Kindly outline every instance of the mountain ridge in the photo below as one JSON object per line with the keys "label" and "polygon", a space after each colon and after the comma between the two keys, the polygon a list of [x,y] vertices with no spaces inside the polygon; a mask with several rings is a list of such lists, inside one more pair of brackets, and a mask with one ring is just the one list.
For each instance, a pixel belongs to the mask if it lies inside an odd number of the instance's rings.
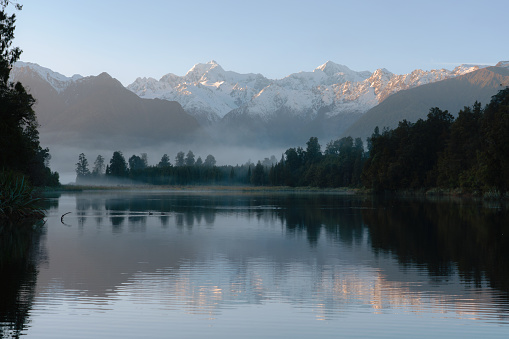
{"label": "mountain ridge", "polygon": [[[36,99],[34,108],[39,124],[40,138],[49,143],[59,143],[65,140],[65,144],[75,144],[86,143],[120,145],[151,143],[157,143],[163,140],[167,141],[184,140],[190,137],[201,128],[195,118],[187,114],[179,103],[160,99],[143,99],[127,89],[118,81],[105,72],[98,75],[85,77],[77,76],[72,79],[62,79],[60,74],[55,72],[60,82],[47,81],[46,75],[50,73],[40,66],[34,70],[33,65],[24,63],[16,65],[14,70],[11,74],[11,80],[20,81]],[[65,88],[59,87],[63,82],[67,82]]]}
{"label": "mountain ridge", "polygon": [[[494,66],[464,64],[456,67],[451,71],[445,69],[425,71],[419,69],[407,74],[397,75],[383,68],[373,71],[354,71],[346,66],[328,61],[312,70],[293,73],[281,79],[271,80],[260,74],[249,73],[243,74],[225,70],[213,60],[206,63],[194,65],[183,77],[168,72],[158,80],[151,78],[139,78],[126,87],[104,72],[94,77],[85,77],[78,75],[67,77],[33,63],[16,63],[13,69],[13,79],[20,78],[31,69],[38,77],[27,82],[37,83],[35,96],[50,97],[37,103],[38,108],[46,112],[51,108],[58,112],[67,110],[58,97],[74,88],[78,84],[87,83],[90,79],[103,80],[127,91],[140,98],[150,100],[156,99],[178,102],[185,113],[189,113],[210,133],[220,139],[228,139],[235,141],[238,136],[248,143],[263,143],[278,142],[293,143],[302,141],[302,134],[317,136],[321,138],[335,138],[344,133],[366,113],[397,93],[469,74],[491,67],[509,69],[509,62],[503,61]],[[58,123],[60,114],[42,114],[40,121],[42,126]]]}
{"label": "mountain ridge", "polygon": [[[395,93],[379,104],[366,112],[345,131],[342,136],[354,136],[364,138],[369,137],[377,125],[381,131],[385,128],[396,128],[399,122],[405,119],[411,122],[426,118],[430,108],[437,107],[456,116],[458,112],[466,106],[472,106],[476,101],[484,105],[490,102],[492,96],[509,84],[509,67],[491,66],[438,82],[428,84]],[[505,64],[509,66],[509,61]]]}

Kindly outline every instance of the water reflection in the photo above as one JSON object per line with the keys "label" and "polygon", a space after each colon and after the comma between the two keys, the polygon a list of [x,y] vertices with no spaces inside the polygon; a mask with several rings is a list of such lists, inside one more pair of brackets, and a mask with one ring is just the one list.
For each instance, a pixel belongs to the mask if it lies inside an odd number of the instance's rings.
{"label": "water reflection", "polygon": [[44,233],[43,228],[39,225],[34,225],[34,221],[19,223],[15,225],[6,221],[0,221],[0,338],[19,337],[27,324],[29,315],[35,295],[35,288],[38,270],[37,265],[45,259],[45,251],[40,245],[40,240]]}
{"label": "water reflection", "polygon": [[396,200],[378,200],[373,203],[373,209],[362,210],[362,217],[369,230],[374,251],[383,251],[395,254],[402,266],[417,264],[426,267],[428,273],[435,281],[446,281],[457,269],[463,281],[480,288],[487,277],[492,287],[509,293],[509,221],[509,209],[503,208],[499,204],[470,201],[442,202],[435,202],[423,199],[417,200]]}
{"label": "water reflection", "polygon": [[[353,313],[398,314],[399,310],[418,315],[436,314],[509,325],[508,246],[505,234],[509,234],[509,214],[505,206],[464,200],[448,201],[379,199],[329,194],[272,194],[200,192],[109,192],[62,195],[49,211],[47,243],[50,254],[48,264],[40,268],[34,314],[48,314],[59,307],[88,315],[98,312],[106,313],[119,308],[133,310],[122,314],[125,319],[135,320],[136,310],[143,309],[156,318],[162,313],[175,312],[205,316],[216,319],[229,310],[248,305],[286,304],[299,312],[311,312],[315,319],[332,321]],[[37,262],[19,265],[29,277],[17,284],[35,283]],[[13,298],[21,293],[17,290],[1,288]],[[68,211],[66,222],[70,227],[61,224],[60,216]],[[27,305],[21,322],[25,323],[31,306]],[[12,304],[11,308],[23,309],[23,305]],[[29,304],[34,300],[32,288]]]}
{"label": "water reflection", "polygon": [[203,194],[124,194],[80,196],[75,200],[79,226],[84,226],[91,215],[95,216],[95,223],[100,226],[103,217],[108,217],[114,232],[145,232],[149,220],[152,225],[157,217],[161,226],[166,227],[172,222],[180,229],[204,225],[214,225],[217,216],[240,217],[266,224],[278,224],[285,227],[285,237],[305,236],[310,246],[316,246],[321,236],[330,241],[352,247],[367,241],[376,255],[383,252],[395,255],[402,266],[415,265],[424,269],[434,282],[444,282],[458,271],[462,281],[481,287],[485,277],[489,278],[490,285],[505,292],[509,291],[509,272],[507,268],[508,248],[506,238],[509,216],[507,210],[497,206],[484,206],[480,203],[440,201],[380,200],[348,196],[330,195],[274,194],[270,195],[217,193]]}

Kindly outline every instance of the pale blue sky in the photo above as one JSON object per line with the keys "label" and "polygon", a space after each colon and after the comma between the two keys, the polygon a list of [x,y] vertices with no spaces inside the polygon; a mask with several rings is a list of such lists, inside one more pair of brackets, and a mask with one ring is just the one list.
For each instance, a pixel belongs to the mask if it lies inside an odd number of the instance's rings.
{"label": "pale blue sky", "polygon": [[20,60],[38,63],[68,76],[78,73],[85,76],[107,72],[125,85],[132,83],[139,76],[150,76],[158,79],[167,72],[183,76],[194,64],[215,60],[225,69],[243,73],[261,73],[270,78],[280,78],[299,71],[310,71],[328,60],[345,65],[357,71],[385,68],[397,74],[407,73],[418,68],[426,70],[441,68],[451,69],[462,63],[496,64],[499,60],[509,60],[509,0],[458,1],[436,0],[418,1],[321,1],[276,1],[197,1],[193,0],[171,1],[91,0],[85,1],[63,0],[19,0],[24,9],[18,14],[15,44],[24,51]]}

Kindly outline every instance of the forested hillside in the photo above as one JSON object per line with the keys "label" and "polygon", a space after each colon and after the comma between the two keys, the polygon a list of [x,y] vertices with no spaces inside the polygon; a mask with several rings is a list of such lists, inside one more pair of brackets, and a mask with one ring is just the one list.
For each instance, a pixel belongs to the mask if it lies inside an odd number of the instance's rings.
{"label": "forested hillside", "polygon": [[209,154],[204,162],[200,157],[196,160],[192,151],[178,153],[172,166],[169,156],[165,154],[156,166],[148,166],[145,156],[132,155],[127,162],[120,151],[114,152],[108,166],[104,167],[104,159],[99,155],[91,172],[84,154],[80,155],[77,165],[78,181],[85,182],[90,179],[106,182],[121,178],[131,182],[168,185],[212,184],[282,186],[309,186],[325,188],[344,187],[364,187],[372,189],[376,192],[442,188],[449,189],[460,188],[470,192],[505,194],[509,188],[509,87],[494,95],[490,103],[484,108],[477,102],[471,107],[463,107],[456,119],[448,112],[435,107],[430,109],[426,119],[420,119],[415,122],[401,121],[397,128],[380,130],[376,127],[365,148],[360,138],[345,137],[328,142],[323,152],[317,137],[310,137],[306,149],[300,147],[287,149],[278,162],[275,158],[237,166],[215,166],[215,158]]}

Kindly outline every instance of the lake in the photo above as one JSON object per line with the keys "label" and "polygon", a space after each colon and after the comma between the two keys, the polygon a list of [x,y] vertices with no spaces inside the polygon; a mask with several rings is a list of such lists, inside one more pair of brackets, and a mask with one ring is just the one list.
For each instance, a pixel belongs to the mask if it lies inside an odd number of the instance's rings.
{"label": "lake", "polygon": [[509,208],[501,203],[457,199],[379,198],[327,193],[272,193],[213,191],[130,191],[126,190],[52,194],[45,202],[49,212],[44,226],[36,233],[22,229],[0,233],[0,337],[57,338],[349,338],[446,338],[507,338],[509,332]]}

